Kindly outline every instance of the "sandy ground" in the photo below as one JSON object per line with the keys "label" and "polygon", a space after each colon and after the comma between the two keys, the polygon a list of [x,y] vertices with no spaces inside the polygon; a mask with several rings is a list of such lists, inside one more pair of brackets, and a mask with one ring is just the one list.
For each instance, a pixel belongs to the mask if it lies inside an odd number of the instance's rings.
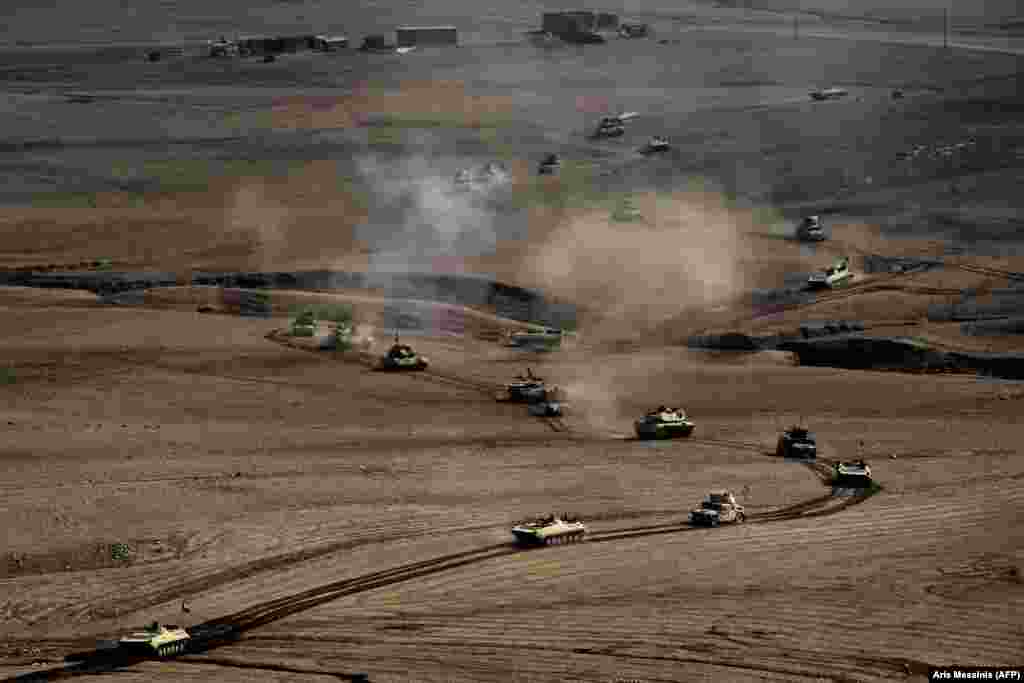
{"label": "sandy ground", "polygon": [[[188,626],[222,618],[252,625],[239,642],[199,655],[135,665],[116,674],[123,680],[330,680],[364,670],[375,681],[925,681],[928,664],[1020,664],[1024,599],[1020,435],[1024,390],[1015,382],[794,366],[788,354],[725,355],[684,349],[681,339],[706,330],[779,331],[809,319],[853,318],[873,330],[924,337],[952,348],[1021,349],[1016,338],[964,338],[954,326],[926,322],[927,304],[955,302],[964,287],[1003,288],[1024,265],[1013,253],[948,253],[984,241],[1010,245],[1021,236],[1009,217],[1020,211],[1014,56],[828,43],[795,45],[724,34],[673,47],[642,40],[552,57],[521,46],[469,62],[442,55],[411,62],[399,79],[389,58],[354,57],[344,74],[303,56],[274,65],[208,66],[165,68],[222,113],[241,111],[242,94],[226,92],[232,69],[254,73],[253,119],[235,118],[240,155],[270,164],[207,176],[206,168],[165,163],[175,134],[216,158],[228,142],[199,142],[187,115],[202,108],[187,96],[166,105],[164,148],[133,147],[139,174],[111,172],[118,132],[109,120],[80,124],[95,146],[34,147],[36,167],[87,178],[87,204],[12,206],[0,213],[0,259],[5,267],[70,266],[109,257],[117,268],[191,272],[204,269],[372,268],[422,257],[566,297],[583,308],[578,344],[539,357],[473,336],[414,339],[432,365],[424,374],[376,374],[355,354],[320,353],[280,343],[288,318],[250,319],[194,311],[208,292],[187,287],[149,293],[143,307],[102,307],[86,292],[0,290],[2,512],[7,532],[0,567],[0,673],[11,675],[59,666],[61,658],[154,618]],[[817,432],[824,459],[867,457],[883,490],[867,499],[830,498],[815,469],[771,456],[780,429],[802,418]],[[654,63],[676,49],[704,72],[638,70],[644,79],[607,106],[649,111],[622,143],[584,143],[593,95],[613,91],[626,52]],[[776,318],[755,320],[751,291],[776,287],[845,253],[853,258],[855,284]],[[565,510],[586,519],[594,542],[522,552],[510,549],[508,527],[525,515]],[[570,413],[560,422],[544,422],[493,396],[526,367],[567,388]],[[395,145],[348,126],[353,115],[452,117],[467,103],[481,117],[510,116],[502,126],[403,128]],[[677,524],[711,487],[733,488],[753,515],[745,526],[689,531]],[[648,444],[630,440],[632,419],[658,403],[684,406],[698,426],[689,440]],[[487,200],[452,199],[445,184],[459,165],[505,158],[513,181]],[[944,271],[889,277],[862,273],[862,257],[871,253],[947,257]],[[378,79],[383,90],[302,108],[295,86]],[[811,249],[785,238],[801,211],[825,209],[832,240]],[[77,89],[123,88],[133,67],[79,66]],[[663,130],[681,141],[669,159],[643,160],[634,151],[647,134]],[[835,81],[859,89],[850,103],[810,104],[807,85]],[[531,173],[540,154],[555,147],[568,159],[562,178],[540,183]],[[384,302],[374,294],[281,295],[347,302],[368,319]],[[912,171],[894,158],[926,142],[936,149],[970,139],[979,151],[919,153]],[[410,564],[477,550],[465,566],[414,572]],[[608,215],[628,190],[642,219],[620,224]],[[108,105],[129,126],[146,126],[125,102]],[[481,328],[514,327],[485,311],[473,318]],[[889,100],[888,88],[917,84],[903,101]],[[406,581],[375,583],[395,566]],[[113,558],[118,542],[132,549],[129,561]],[[66,82],[36,85],[56,96]],[[430,70],[444,86],[424,88]]]}

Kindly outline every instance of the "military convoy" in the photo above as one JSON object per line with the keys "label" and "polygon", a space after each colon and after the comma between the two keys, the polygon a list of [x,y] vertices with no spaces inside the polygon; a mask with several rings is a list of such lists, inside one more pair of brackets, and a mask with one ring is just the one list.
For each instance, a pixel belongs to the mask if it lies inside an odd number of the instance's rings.
{"label": "military convoy", "polygon": [[718,526],[724,523],[741,523],[745,521],[745,510],[743,506],[738,504],[733,493],[726,490],[711,491],[700,506],[691,511],[689,519],[691,524],[697,526]]}
{"label": "military convoy", "polygon": [[658,409],[649,412],[634,423],[638,439],[668,439],[689,436],[693,431],[695,425],[688,418],[685,412],[681,408],[669,409],[662,405]]}
{"label": "military convoy", "polygon": [[794,425],[779,437],[777,445],[776,454],[780,457],[794,458],[808,460],[816,460],[817,452],[815,435],[804,426]]}
{"label": "military convoy", "polygon": [[186,630],[176,625],[162,625],[155,621],[138,631],[133,632],[123,637],[118,640],[118,648],[128,653],[152,657],[167,657],[184,653],[188,648],[190,636]]}
{"label": "military convoy", "polygon": [[379,360],[378,369],[383,370],[423,370],[427,368],[429,363],[427,358],[419,355],[410,346],[403,344],[395,343],[385,355]]}
{"label": "military convoy", "polygon": [[581,541],[586,533],[586,528],[584,524],[572,517],[550,515],[523,522],[512,528],[512,533],[518,543],[531,546],[569,543]]}

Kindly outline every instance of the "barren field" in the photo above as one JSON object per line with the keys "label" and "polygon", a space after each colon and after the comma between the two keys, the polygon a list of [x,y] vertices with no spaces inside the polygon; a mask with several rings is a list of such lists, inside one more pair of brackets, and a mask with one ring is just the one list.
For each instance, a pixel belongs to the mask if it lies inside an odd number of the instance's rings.
{"label": "barren field", "polygon": [[[0,71],[0,86],[10,97],[8,141],[1,151],[0,267],[4,269],[154,271],[174,274],[177,286],[148,290],[134,305],[106,305],[91,291],[0,286],[0,508],[6,532],[0,560],[0,675],[28,681],[111,673],[123,681],[328,681],[516,681],[924,681],[929,665],[1021,665],[1024,571],[1024,385],[966,374],[859,371],[797,365],[791,352],[709,352],[686,347],[690,334],[785,334],[812,320],[856,320],[871,334],[915,338],[940,350],[1021,352],[1024,336],[969,336],[959,321],[939,321],[929,311],[1021,286],[1021,57],[1005,53],[784,35],[784,31],[696,30],[662,16],[658,38],[578,48],[487,43],[409,55],[287,55],[272,64],[179,57],[158,62],[24,53]],[[577,333],[553,353],[504,347],[498,334],[525,326],[490,306],[456,308],[465,333],[402,337],[431,361],[424,373],[381,373],[371,368],[396,333],[379,316],[396,301],[388,290],[274,291],[269,317],[243,317],[222,309],[222,288],[192,285],[202,271],[303,271],[470,273],[540,291],[578,306]],[[230,625],[238,638],[170,659],[98,665],[62,661],[154,619],[206,634]],[[292,307],[312,303],[350,305],[361,346],[343,353],[289,334]],[[526,516],[572,512],[588,524],[585,543],[526,549],[513,545],[509,528]],[[545,420],[497,397],[527,368],[567,391],[565,416]],[[855,276],[848,286],[773,308],[760,302],[846,255]],[[659,404],[684,407],[697,426],[688,439],[648,442],[634,439],[633,420]],[[687,525],[688,510],[717,487],[735,491],[749,514],[745,524],[700,530]],[[780,431],[801,420],[819,436],[819,462],[799,464],[774,455]],[[511,174],[504,185],[460,195],[450,183],[458,168],[501,159]],[[829,486],[829,464],[859,457],[870,462],[878,488],[853,494]],[[584,134],[603,112],[640,111],[623,139],[589,143]],[[877,256],[942,259],[941,269],[877,273],[866,267]],[[792,238],[797,221],[806,213],[821,213],[830,239],[810,246]],[[847,101],[812,103],[807,90],[836,83],[852,90]],[[674,148],[660,159],[636,151],[653,134],[669,134]],[[559,177],[538,178],[536,164],[550,150],[564,158]],[[719,7],[726,24],[740,10]]]}

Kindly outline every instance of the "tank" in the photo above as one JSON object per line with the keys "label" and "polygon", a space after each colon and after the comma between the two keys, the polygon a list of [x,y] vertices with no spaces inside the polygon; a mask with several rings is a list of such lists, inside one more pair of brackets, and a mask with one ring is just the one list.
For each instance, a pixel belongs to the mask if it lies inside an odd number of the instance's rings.
{"label": "tank", "polygon": [[648,24],[638,23],[623,23],[619,29],[619,35],[625,38],[636,38],[647,37],[650,32]]}
{"label": "tank", "polygon": [[453,184],[456,190],[467,190],[471,188],[472,182],[470,171],[466,169],[462,169],[455,176]]}
{"label": "tank", "polygon": [[778,440],[776,454],[780,457],[807,459],[816,459],[816,436],[804,426],[794,425],[783,433]]}
{"label": "tank", "polygon": [[651,154],[665,152],[669,150],[671,146],[668,138],[660,136],[652,136],[642,150],[645,154]]}
{"label": "tank", "polygon": [[586,532],[586,528],[584,524],[573,517],[549,515],[548,516],[526,521],[513,527],[512,532],[517,542],[524,545],[548,545],[575,542],[582,540]]}
{"label": "tank", "polygon": [[820,217],[816,215],[811,215],[803,218],[797,230],[797,236],[799,240],[811,242],[825,240],[826,236],[821,224]]}
{"label": "tank", "polygon": [[745,521],[745,508],[737,503],[734,493],[724,490],[710,492],[707,497],[701,504],[701,506],[691,511],[689,520],[692,525],[703,526],[718,526],[724,523],[741,523]]}
{"label": "tank", "polygon": [[622,119],[615,116],[601,118],[591,137],[595,139],[617,137],[621,137],[625,132],[625,128]]}
{"label": "tank", "polygon": [[820,89],[810,92],[810,95],[813,100],[819,101],[842,98],[848,96],[849,92],[845,89],[840,87],[830,87],[828,88]]}
{"label": "tank", "polygon": [[656,410],[649,412],[643,417],[635,422],[636,435],[642,439],[654,439],[684,437],[689,436],[695,427],[682,409],[671,409],[661,406]]}
{"label": "tank", "polygon": [[869,465],[862,460],[846,462],[839,462],[834,465],[834,483],[839,486],[860,487],[869,487],[872,481],[871,476],[871,469]]}
{"label": "tank", "polygon": [[186,630],[176,625],[162,625],[157,622],[153,622],[141,630],[131,633],[119,639],[118,644],[119,649],[146,656],[167,657],[184,653],[188,648],[190,637]]}
{"label": "tank", "polygon": [[511,334],[508,339],[508,346],[515,347],[525,347],[538,350],[545,350],[559,348],[561,345],[563,335],[562,330],[558,329],[539,326],[531,326],[529,330],[525,332],[516,332]]}
{"label": "tank", "polygon": [[388,370],[424,370],[428,365],[428,359],[417,354],[410,346],[396,343],[391,348],[380,360],[379,369]]}
{"label": "tank", "polygon": [[563,405],[560,401],[550,400],[546,400],[538,402],[532,403],[528,406],[529,414],[536,417],[559,417],[563,415]]}
{"label": "tank", "polygon": [[506,385],[509,400],[519,402],[533,403],[542,401],[546,399],[548,394],[548,388],[543,379],[535,376],[530,369],[527,369],[527,374],[518,376],[516,381]]}
{"label": "tank", "polygon": [[849,268],[849,261],[848,257],[844,256],[836,259],[831,267],[822,272],[812,274],[809,278],[807,283],[809,288],[815,289],[835,287],[853,278]]}
{"label": "tank", "polygon": [[559,172],[561,165],[559,157],[555,154],[549,154],[543,159],[538,168],[538,174],[543,175],[555,175]]}

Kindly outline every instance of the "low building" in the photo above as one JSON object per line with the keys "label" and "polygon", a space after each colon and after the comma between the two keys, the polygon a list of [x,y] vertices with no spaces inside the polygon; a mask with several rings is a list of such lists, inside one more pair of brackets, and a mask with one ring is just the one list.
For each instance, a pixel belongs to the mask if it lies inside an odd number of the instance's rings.
{"label": "low building", "polygon": [[550,33],[561,38],[569,39],[581,36],[595,35],[604,32],[615,32],[619,25],[619,18],[617,14],[606,12],[597,12],[586,10],[572,10],[574,11],[547,12],[542,15],[542,30]]}
{"label": "low building", "polygon": [[597,25],[597,18],[595,13],[590,11],[566,11],[562,12],[550,12],[542,14],[542,29],[557,36],[594,31]]}
{"label": "low building", "polygon": [[310,47],[314,50],[328,52],[347,48],[349,43],[347,36],[330,36],[320,35],[314,37]]}
{"label": "low building", "polygon": [[265,37],[264,36],[243,38],[238,41],[238,46],[245,54],[269,54],[292,53],[312,48],[316,37],[311,35]]}
{"label": "low building", "polygon": [[406,47],[430,45],[457,45],[457,27],[451,26],[412,27],[407,26],[396,28],[397,43],[399,47]]}

